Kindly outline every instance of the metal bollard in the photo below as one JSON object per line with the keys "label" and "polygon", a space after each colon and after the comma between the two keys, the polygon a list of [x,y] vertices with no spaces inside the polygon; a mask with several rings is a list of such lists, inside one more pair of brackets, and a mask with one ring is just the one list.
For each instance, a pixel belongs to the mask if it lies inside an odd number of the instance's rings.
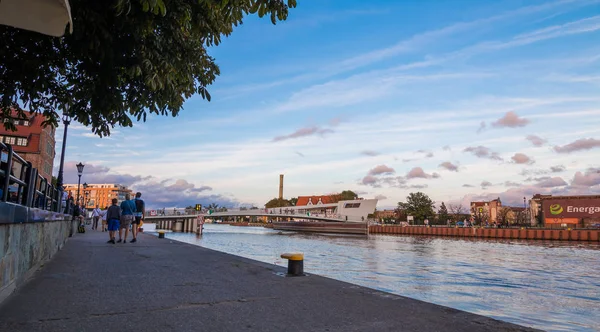
{"label": "metal bollard", "polygon": [[158,231],[158,238],[161,239],[165,238],[165,231]]}
{"label": "metal bollard", "polygon": [[303,253],[285,253],[281,255],[281,257],[282,258],[288,259],[288,270],[287,272],[288,276],[302,276],[304,275],[303,268]]}

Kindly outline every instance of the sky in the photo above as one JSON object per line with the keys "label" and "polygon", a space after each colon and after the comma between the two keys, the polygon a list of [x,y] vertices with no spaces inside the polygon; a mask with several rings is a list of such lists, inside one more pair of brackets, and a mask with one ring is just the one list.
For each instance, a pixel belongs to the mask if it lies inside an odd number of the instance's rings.
{"label": "sky", "polygon": [[[500,197],[505,205],[523,206],[523,198],[537,194],[600,194],[600,0],[526,1],[434,1],[299,0],[286,21],[273,26],[269,20],[250,16],[222,44],[209,50],[222,72],[210,89],[211,103],[197,96],[188,99],[178,117],[150,116],[146,123],[135,123],[132,128],[116,128],[110,137],[100,138],[78,123],[70,125],[66,151],[65,182],[76,182],[75,163],[85,163],[83,183],[120,183],[142,192],[149,206],[160,208],[215,203],[231,207],[250,205],[261,206],[278,195],[279,174],[284,174],[284,196],[315,195],[351,190],[366,198],[379,198],[378,208],[394,207],[411,192],[422,191],[438,203],[463,203]],[[55,174],[59,167],[62,130],[58,128]]]}

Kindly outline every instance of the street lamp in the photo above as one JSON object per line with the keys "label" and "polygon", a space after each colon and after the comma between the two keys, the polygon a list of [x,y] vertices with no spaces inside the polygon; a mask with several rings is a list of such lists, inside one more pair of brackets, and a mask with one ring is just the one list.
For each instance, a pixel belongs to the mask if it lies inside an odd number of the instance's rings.
{"label": "street lamp", "polygon": [[527,209],[526,197],[523,197],[524,203],[524,209],[525,207],[524,216],[525,222],[529,224],[531,223],[531,220],[528,219],[532,218],[530,216],[530,212],[528,208]]}
{"label": "street lamp", "polygon": [[83,171],[85,165],[80,162],[80,163],[76,165],[78,173],[78,179],[77,196],[77,203],[80,204],[80,182]]}
{"label": "street lamp", "polygon": [[88,185],[85,181],[83,185],[84,193],[84,199],[83,201],[84,209],[87,208],[88,191],[86,190],[88,186]]}
{"label": "street lamp", "polygon": [[57,202],[62,202],[62,197],[64,189],[63,188],[63,177],[64,161],[66,144],[67,134],[68,125],[69,125],[72,118],[69,112],[69,106],[65,105],[63,112],[62,119],[64,126],[64,130],[62,144],[61,157],[58,175],[57,178],[57,186],[59,197],[57,197]]}

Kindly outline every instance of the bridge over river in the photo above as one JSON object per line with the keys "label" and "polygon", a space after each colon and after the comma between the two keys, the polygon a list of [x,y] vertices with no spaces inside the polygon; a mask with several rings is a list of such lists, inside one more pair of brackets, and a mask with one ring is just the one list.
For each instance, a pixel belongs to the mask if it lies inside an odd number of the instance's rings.
{"label": "bridge over river", "polygon": [[277,208],[273,209],[229,209],[223,212],[215,212],[208,214],[203,214],[204,218],[215,219],[233,217],[265,217],[274,219],[279,218],[283,220],[291,219],[292,220],[306,220],[321,221],[340,222],[354,219],[347,216],[348,215],[328,214],[322,214],[309,212],[307,213],[299,213],[296,209],[282,208]]}

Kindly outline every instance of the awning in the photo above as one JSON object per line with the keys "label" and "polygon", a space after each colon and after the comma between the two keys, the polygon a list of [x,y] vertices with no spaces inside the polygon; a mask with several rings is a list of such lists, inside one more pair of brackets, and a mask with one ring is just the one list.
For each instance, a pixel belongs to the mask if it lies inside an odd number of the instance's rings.
{"label": "awning", "polygon": [[72,34],[73,26],[70,10],[70,6],[68,0],[0,0],[0,24],[11,26],[22,29],[29,30],[52,36],[59,37],[64,35],[66,25],[69,24],[70,31]]}

